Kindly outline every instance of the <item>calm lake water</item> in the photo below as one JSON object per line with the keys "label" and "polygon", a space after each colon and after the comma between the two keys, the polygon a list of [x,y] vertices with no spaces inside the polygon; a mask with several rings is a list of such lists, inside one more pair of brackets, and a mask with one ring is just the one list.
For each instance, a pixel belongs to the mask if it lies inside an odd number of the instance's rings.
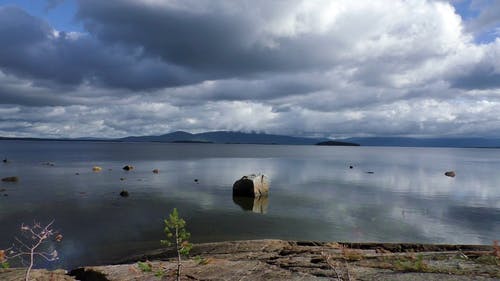
{"label": "calm lake water", "polygon": [[[55,221],[54,225],[65,237],[58,249],[61,259],[53,266],[71,268],[75,266],[111,262],[125,256],[160,247],[159,240],[163,238],[163,220],[175,206],[187,223],[193,242],[270,238],[301,240],[338,241],[420,242],[439,243],[491,244],[494,239],[500,239],[500,149],[343,147],[189,144],[0,141],[0,157],[7,157],[12,161],[7,164],[0,163],[0,177],[19,176],[19,183],[0,183],[0,218],[0,248],[9,246],[22,223]],[[232,184],[243,175],[259,172],[268,175],[271,185],[269,198],[258,202],[233,200]],[[458,175],[452,179],[442,174],[453,169]],[[122,189],[129,190],[130,196],[124,199],[118,195]],[[99,174],[91,171],[95,164],[104,168]],[[128,172],[121,170],[128,163],[136,168]],[[46,166],[42,162],[53,162],[55,166]],[[161,170],[159,174],[151,173],[154,168]]]}

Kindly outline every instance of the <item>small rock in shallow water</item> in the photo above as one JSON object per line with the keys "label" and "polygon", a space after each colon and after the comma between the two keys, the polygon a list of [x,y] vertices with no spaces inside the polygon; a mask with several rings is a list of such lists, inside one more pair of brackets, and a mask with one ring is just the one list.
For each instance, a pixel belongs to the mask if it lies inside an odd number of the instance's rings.
{"label": "small rock in shallow water", "polygon": [[159,172],[159,170],[158,169],[154,169],[152,172],[156,174],[160,173]]}
{"label": "small rock in shallow water", "polygon": [[123,190],[120,192],[120,196],[124,197],[128,197],[129,196],[129,192],[125,190]]}
{"label": "small rock in shallow water", "polygon": [[456,175],[454,171],[448,171],[443,174],[446,176],[451,177],[455,177]]}
{"label": "small rock in shallow water", "polygon": [[354,169],[353,168],[352,164],[351,166],[349,166],[350,169]]}
{"label": "small rock in shallow water", "polygon": [[194,182],[198,183],[200,181],[198,179],[194,179]]}
{"label": "small rock in shallow water", "polygon": [[2,178],[3,183],[4,182],[18,182],[19,180],[20,179],[16,176],[10,176],[12,177],[8,177]]}
{"label": "small rock in shallow water", "polygon": [[130,165],[127,165],[122,168],[122,169],[126,171],[129,171],[134,169],[134,167]]}
{"label": "small rock in shallow water", "polygon": [[369,174],[374,174],[374,172],[372,171],[369,171],[365,173]]}

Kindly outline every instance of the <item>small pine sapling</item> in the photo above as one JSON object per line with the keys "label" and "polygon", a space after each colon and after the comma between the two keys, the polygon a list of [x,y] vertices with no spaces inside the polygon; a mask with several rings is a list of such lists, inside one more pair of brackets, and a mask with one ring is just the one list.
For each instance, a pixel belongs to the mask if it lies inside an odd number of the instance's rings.
{"label": "small pine sapling", "polygon": [[180,280],[181,272],[181,255],[187,256],[192,248],[192,244],[187,241],[190,237],[190,233],[185,229],[186,222],[180,217],[176,208],[175,207],[170,215],[169,213],[169,218],[164,220],[165,226],[164,231],[167,237],[167,240],[161,240],[161,244],[168,247],[173,246],[175,247],[177,254],[177,272],[176,276],[178,281]]}
{"label": "small pine sapling", "polygon": [[46,245],[52,242],[62,242],[63,236],[52,228],[53,221],[44,226],[39,223],[33,223],[33,225],[28,225],[22,224],[20,229],[22,234],[23,234],[21,238],[15,237],[15,241],[13,246],[6,250],[0,250],[0,267],[4,268],[9,267],[8,259],[9,260],[20,257],[23,264],[28,263],[27,269],[25,275],[25,280],[29,281],[30,277],[30,273],[34,265],[35,258],[39,257],[49,262],[59,260],[58,253],[55,249],[51,250],[44,249]]}

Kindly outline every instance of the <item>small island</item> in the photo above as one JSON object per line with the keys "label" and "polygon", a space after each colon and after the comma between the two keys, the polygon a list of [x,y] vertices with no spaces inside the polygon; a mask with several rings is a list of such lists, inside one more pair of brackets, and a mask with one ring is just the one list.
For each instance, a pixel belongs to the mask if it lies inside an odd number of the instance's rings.
{"label": "small island", "polygon": [[320,142],[315,144],[315,145],[322,146],[360,146],[359,144],[355,143],[346,142],[336,141],[323,141],[325,142]]}

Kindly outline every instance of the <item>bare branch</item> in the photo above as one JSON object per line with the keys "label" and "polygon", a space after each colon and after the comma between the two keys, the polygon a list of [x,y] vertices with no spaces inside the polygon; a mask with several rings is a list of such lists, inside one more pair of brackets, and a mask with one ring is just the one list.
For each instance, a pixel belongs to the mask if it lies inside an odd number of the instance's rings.
{"label": "bare branch", "polygon": [[[14,237],[15,242],[13,246],[7,250],[10,251],[3,258],[7,260],[16,258],[20,258],[22,264],[25,265],[25,257],[29,265],[28,265],[25,276],[25,281],[29,281],[30,272],[34,265],[35,257],[39,257],[49,262],[54,261],[58,259],[58,254],[56,250],[51,252],[41,251],[38,249],[47,242],[52,236],[57,235],[53,241],[58,242],[62,241],[62,236],[51,228],[55,220],[53,220],[43,227],[39,222],[34,222],[32,226],[28,225],[22,224],[20,229],[25,235],[24,241],[18,237]],[[5,250],[1,252],[5,254]]]}

